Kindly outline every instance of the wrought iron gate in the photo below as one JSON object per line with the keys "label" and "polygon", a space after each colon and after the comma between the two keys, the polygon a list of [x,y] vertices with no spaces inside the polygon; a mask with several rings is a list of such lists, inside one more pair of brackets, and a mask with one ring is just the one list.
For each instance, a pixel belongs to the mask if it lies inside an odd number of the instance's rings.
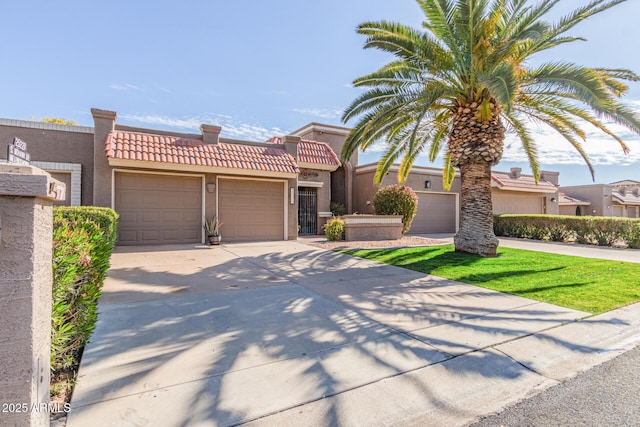
{"label": "wrought iron gate", "polygon": [[298,189],[298,223],[300,228],[299,235],[316,235],[318,230],[317,229],[317,193],[315,188],[305,188],[303,187]]}

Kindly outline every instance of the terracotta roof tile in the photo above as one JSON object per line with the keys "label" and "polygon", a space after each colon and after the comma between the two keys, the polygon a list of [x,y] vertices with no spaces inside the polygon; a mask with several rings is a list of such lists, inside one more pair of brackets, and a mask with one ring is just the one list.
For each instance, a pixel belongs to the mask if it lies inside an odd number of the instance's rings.
{"label": "terracotta roof tile", "polygon": [[174,136],[154,135],[138,132],[114,131],[108,135],[105,145],[106,157],[120,159],[133,159],[154,162],[194,165],[202,165],[274,172],[299,173],[299,169],[293,157],[281,149],[266,145],[262,146],[246,145],[230,143],[206,144],[199,140]]}
{"label": "terracotta roof tile", "polygon": [[[339,166],[341,163],[337,155],[329,145],[323,142],[307,140],[301,140],[298,146],[298,157],[300,162],[319,164],[332,165]],[[282,137],[273,137],[266,142],[270,143],[282,144]]]}
{"label": "terracotta roof tile", "polygon": [[522,190],[535,190],[547,193],[556,191],[557,187],[550,182],[540,179],[536,185],[535,179],[531,176],[522,175],[518,178],[512,177],[509,173],[501,172],[492,172],[492,180],[501,188],[507,188],[515,190],[521,189]]}

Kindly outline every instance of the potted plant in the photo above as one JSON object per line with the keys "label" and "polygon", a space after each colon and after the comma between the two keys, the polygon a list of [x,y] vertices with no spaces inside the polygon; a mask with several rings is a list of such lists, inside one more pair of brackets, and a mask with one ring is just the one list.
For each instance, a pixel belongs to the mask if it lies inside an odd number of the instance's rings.
{"label": "potted plant", "polygon": [[220,231],[222,224],[218,219],[215,214],[213,217],[206,219],[203,225],[204,230],[207,236],[208,241],[210,245],[219,245],[221,240],[221,236]]}

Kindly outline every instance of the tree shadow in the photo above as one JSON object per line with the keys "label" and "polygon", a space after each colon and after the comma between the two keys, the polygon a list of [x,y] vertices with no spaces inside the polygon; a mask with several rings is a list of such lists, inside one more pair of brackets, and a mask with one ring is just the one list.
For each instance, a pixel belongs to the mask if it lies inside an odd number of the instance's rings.
{"label": "tree shadow", "polygon": [[[392,377],[401,382],[404,375],[439,365],[462,377],[469,374],[489,378],[513,379],[525,374],[527,370],[499,352],[481,353],[494,345],[574,320],[569,313],[558,313],[548,306],[504,294],[344,255],[310,248],[292,251],[268,248],[251,255],[240,255],[243,249],[232,245],[213,251],[189,251],[173,265],[134,265],[137,252],[127,251],[125,267],[114,262],[100,307],[99,322],[83,357],[78,385],[73,397],[70,427],[104,416],[117,420],[131,419],[156,425],[164,420],[156,405],[173,405],[187,410],[178,425],[216,424],[235,425],[377,384]],[[406,384],[435,406],[446,409],[452,404],[431,391],[428,383],[413,380]],[[323,409],[322,420],[340,425],[340,399],[335,398]],[[599,350],[548,337],[560,345],[586,353]],[[459,337],[471,334],[491,338],[485,342],[469,344]],[[475,354],[475,363],[447,363],[466,354]],[[511,368],[493,369],[489,364]]]}

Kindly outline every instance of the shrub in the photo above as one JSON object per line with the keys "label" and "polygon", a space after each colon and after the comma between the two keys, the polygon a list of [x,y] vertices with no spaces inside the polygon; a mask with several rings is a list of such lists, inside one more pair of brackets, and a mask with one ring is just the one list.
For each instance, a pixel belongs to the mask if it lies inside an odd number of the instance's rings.
{"label": "shrub", "polygon": [[635,222],[630,222],[625,230],[625,234],[624,238],[629,248],[640,249],[640,220]]}
{"label": "shrub", "polygon": [[99,297],[117,235],[117,213],[111,209],[94,207],[58,207],[53,210],[53,289],[51,367],[55,377],[56,373],[73,367],[77,364],[83,347],[87,343],[94,328],[97,317],[97,301]]}
{"label": "shrub", "polygon": [[332,241],[344,240],[345,221],[334,216],[324,227],[325,233],[327,240]]}
{"label": "shrub", "polygon": [[623,242],[632,248],[640,245],[640,220],[636,219],[608,217],[585,217],[550,215],[495,215],[494,220],[494,232],[499,236],[535,239],[547,239],[555,241],[568,241],[573,240],[578,243],[585,244],[596,244],[602,246],[611,246],[616,243]]}
{"label": "shrub", "polygon": [[347,210],[344,204],[339,202],[333,202],[333,200],[330,204],[330,210],[333,216],[342,216],[346,214]]}
{"label": "shrub", "polygon": [[418,205],[418,198],[415,192],[409,187],[401,185],[389,185],[379,189],[374,196],[373,201],[373,206],[377,215],[402,215],[403,229],[403,234],[409,231],[413,218],[415,217]]}

